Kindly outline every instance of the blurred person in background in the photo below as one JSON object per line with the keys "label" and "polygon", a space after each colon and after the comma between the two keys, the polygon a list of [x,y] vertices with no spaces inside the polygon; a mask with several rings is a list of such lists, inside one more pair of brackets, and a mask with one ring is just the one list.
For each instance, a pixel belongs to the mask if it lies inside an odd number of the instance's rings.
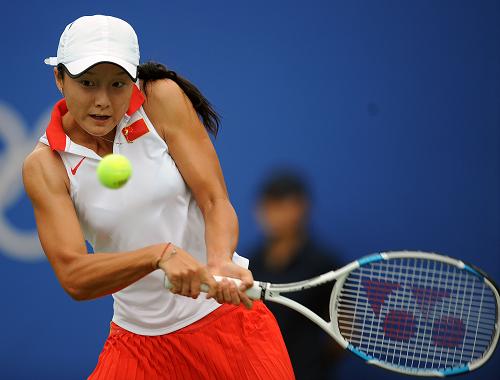
{"label": "blurred person in background", "polygon": [[[319,275],[329,270],[340,266],[332,251],[320,245],[309,231],[308,223],[311,200],[310,194],[304,180],[295,172],[288,170],[280,170],[275,172],[262,184],[257,203],[257,219],[264,235],[264,240],[250,252],[251,262],[251,270],[255,279],[275,283],[285,283],[303,280]],[[333,378],[332,365],[341,355],[342,351],[330,337],[319,328],[297,312],[283,306],[269,302],[267,306],[274,314],[281,329],[292,363],[297,380],[320,380]],[[329,302],[332,284],[297,293],[291,293],[291,297],[320,315],[324,320],[329,320]]]}

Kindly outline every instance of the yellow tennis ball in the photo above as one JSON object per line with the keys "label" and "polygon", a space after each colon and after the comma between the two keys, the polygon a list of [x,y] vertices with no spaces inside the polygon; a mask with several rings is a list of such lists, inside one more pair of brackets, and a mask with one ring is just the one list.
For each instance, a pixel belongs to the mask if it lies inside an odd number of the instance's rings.
{"label": "yellow tennis ball", "polygon": [[125,156],[118,154],[110,154],[103,157],[97,168],[97,177],[103,186],[113,189],[118,189],[127,183],[132,173],[132,168],[129,160]]}

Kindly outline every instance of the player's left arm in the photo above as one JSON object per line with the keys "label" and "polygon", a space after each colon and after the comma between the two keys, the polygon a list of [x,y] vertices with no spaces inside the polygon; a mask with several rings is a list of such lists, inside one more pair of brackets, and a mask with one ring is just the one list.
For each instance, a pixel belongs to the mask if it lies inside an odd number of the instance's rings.
{"label": "player's left arm", "polygon": [[[144,108],[148,116],[160,135],[168,143],[169,151],[185,181],[191,190],[202,212],[205,222],[205,236],[207,252],[208,266],[212,273],[241,279],[246,289],[254,283],[251,272],[232,263],[232,255],[236,248],[238,240],[238,220],[234,209],[230,201],[218,158],[207,132],[188,98],[174,81],[166,79],[149,83]],[[219,303],[223,299],[227,302],[232,298],[236,304],[242,301],[248,306],[252,303],[244,292],[238,291],[233,284],[226,284],[221,287],[220,293],[217,297]]]}

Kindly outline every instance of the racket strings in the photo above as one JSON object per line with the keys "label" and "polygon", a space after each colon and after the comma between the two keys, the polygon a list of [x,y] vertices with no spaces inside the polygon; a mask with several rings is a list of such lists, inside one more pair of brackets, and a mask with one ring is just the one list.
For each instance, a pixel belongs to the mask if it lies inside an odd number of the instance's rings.
{"label": "racket strings", "polygon": [[336,309],[330,312],[338,314],[338,324],[341,333],[347,341],[366,354],[377,359],[396,366],[426,370],[439,370],[462,366],[481,358],[489,349],[495,330],[495,322],[497,318],[497,306],[493,292],[481,279],[468,272],[443,262],[428,259],[410,258],[402,258],[372,263],[351,272],[345,281],[336,305]]}

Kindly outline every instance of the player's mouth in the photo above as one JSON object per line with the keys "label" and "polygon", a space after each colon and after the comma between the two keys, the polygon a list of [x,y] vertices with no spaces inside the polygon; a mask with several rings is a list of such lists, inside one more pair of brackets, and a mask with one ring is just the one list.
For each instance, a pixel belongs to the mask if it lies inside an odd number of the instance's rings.
{"label": "player's mouth", "polygon": [[90,114],[90,117],[97,121],[106,121],[112,117],[108,115],[106,115]]}

